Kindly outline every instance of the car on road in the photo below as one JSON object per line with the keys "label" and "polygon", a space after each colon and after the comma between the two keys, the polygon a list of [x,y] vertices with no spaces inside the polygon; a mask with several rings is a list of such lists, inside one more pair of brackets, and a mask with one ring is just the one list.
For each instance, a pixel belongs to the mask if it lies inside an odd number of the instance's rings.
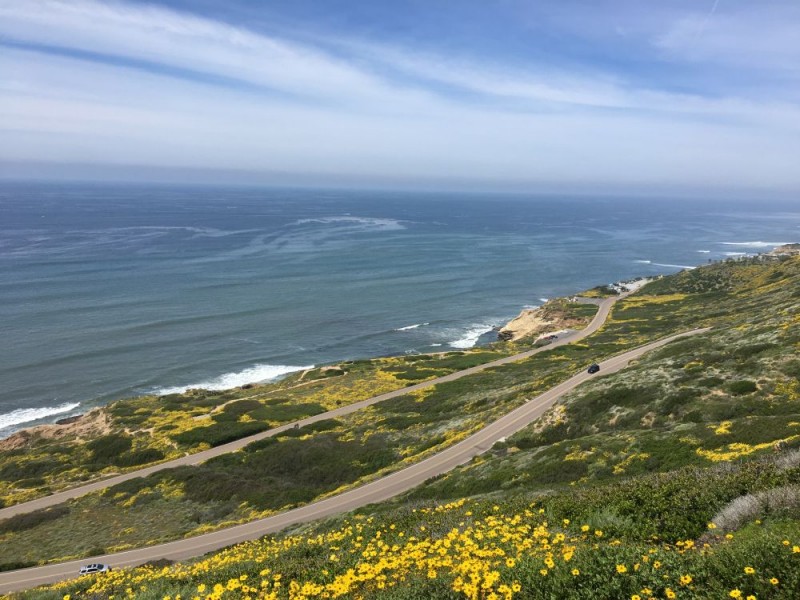
{"label": "car on road", "polygon": [[591,374],[597,373],[600,369],[599,365],[595,363],[591,365],[590,365],[588,369],[588,373]]}
{"label": "car on road", "polygon": [[96,563],[90,564],[81,567],[79,574],[80,575],[92,574],[111,571],[111,567],[109,565],[100,563]]}

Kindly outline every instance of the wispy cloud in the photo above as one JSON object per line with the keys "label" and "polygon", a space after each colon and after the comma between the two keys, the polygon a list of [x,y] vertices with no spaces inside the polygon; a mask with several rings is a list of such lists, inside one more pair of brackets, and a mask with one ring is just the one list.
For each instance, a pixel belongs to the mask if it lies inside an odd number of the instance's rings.
{"label": "wispy cloud", "polygon": [[705,15],[698,13],[686,14],[671,20],[667,28],[653,37],[654,45],[672,59],[706,64],[717,68],[726,67],[755,69],[781,78],[779,82],[785,82],[784,76],[793,75],[795,85],[800,77],[800,37],[797,30],[800,25],[800,4],[793,2],[772,2],[744,3],[725,2],[713,5],[718,9]]}
{"label": "wispy cloud", "polygon": [[[800,187],[798,176],[786,159],[799,153],[800,113],[790,94],[766,99],[708,89],[694,91],[663,89],[633,72],[586,60],[579,68],[566,68],[561,61],[523,60],[458,55],[432,42],[413,47],[400,41],[368,42],[349,32],[298,41],[159,6],[117,2],[0,0],[0,71],[0,124],[5,142],[0,148],[0,159],[130,163],[358,175],[412,179],[416,177],[475,177],[487,180],[646,183],[773,185]],[[665,54],[672,61],[698,62],[698,46],[684,57],[686,17],[677,14],[664,30],[641,37],[642,50]],[[704,32],[702,51],[710,58],[725,45],[735,25],[723,30],[722,5]],[[788,39],[762,50],[788,58],[795,50]]]}

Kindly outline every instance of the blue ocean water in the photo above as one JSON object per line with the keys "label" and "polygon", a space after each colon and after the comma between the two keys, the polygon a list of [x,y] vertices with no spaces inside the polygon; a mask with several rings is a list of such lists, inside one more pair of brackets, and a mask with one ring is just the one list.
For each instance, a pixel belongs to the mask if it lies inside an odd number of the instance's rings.
{"label": "blue ocean water", "polygon": [[800,204],[760,200],[744,202],[389,192],[194,187],[2,184],[0,196],[0,437],[22,427],[74,414],[116,398],[197,387],[225,388],[273,377],[293,369],[359,357],[465,348],[493,337],[491,329],[508,321],[522,308],[599,284],[635,277],[668,273],[730,256],[767,250],[776,244],[800,240]]}

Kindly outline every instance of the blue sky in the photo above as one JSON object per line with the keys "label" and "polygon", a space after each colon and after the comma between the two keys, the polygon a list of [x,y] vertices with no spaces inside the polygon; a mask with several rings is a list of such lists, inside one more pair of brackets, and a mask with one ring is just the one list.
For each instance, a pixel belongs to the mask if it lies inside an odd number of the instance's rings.
{"label": "blue sky", "polygon": [[396,0],[392,2],[318,1],[177,0],[157,3],[85,0],[0,0],[0,176],[98,178],[537,190],[759,191],[798,192],[800,185],[800,4],[795,1],[646,1]]}

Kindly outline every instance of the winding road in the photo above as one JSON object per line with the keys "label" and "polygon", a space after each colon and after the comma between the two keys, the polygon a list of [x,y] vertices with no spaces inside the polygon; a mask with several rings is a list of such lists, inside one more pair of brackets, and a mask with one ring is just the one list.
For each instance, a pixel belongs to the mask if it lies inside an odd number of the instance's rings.
{"label": "winding road", "polygon": [[580,340],[597,331],[606,321],[613,303],[627,294],[598,301],[592,299],[581,299],[587,303],[597,304],[599,308],[589,325],[585,329],[564,334],[557,340],[547,345],[422,382],[329,411],[286,424],[203,451],[119,475],[103,479],[26,502],[0,509],[0,520],[14,516],[54,506],[89,493],[101,490],[135,478],[144,477],[161,470],[189,465],[196,465],[218,456],[239,450],[251,443],[277,434],[296,426],[300,427],[320,421],[343,416],[380,402],[395,398],[445,382],[452,381],[487,369],[527,358],[537,353]]}
{"label": "winding road", "polygon": [[[383,501],[409,490],[430,478],[445,473],[489,449],[498,441],[520,430],[537,419],[562,396],[594,376],[583,371],[529,401],[460,442],[418,463],[369,483],[331,497],[263,519],[211,533],[149,547],[39,567],[0,573],[0,594],[75,577],[81,565],[92,562],[110,563],[115,567],[133,566],[157,559],[185,560],[244,541],[279,531],[289,526],[353,510],[371,503]],[[444,381],[448,381],[497,365],[523,359],[545,349],[580,339],[597,330],[606,319],[614,299],[601,301],[598,312],[589,327],[553,344],[399,390],[297,422],[304,424],[354,411],[369,405]],[[679,338],[706,332],[707,328],[684,332],[650,343],[599,363],[602,375],[617,372],[647,352]],[[210,451],[216,453],[200,459],[195,455],[186,458],[196,460],[192,464],[206,460],[212,456],[237,449],[253,441],[294,426],[288,424],[280,427]],[[94,484],[99,489],[120,480],[113,478]],[[153,471],[144,469],[124,476],[129,479]],[[175,461],[157,466],[164,469],[175,465]],[[69,491],[85,490],[89,485]]]}

